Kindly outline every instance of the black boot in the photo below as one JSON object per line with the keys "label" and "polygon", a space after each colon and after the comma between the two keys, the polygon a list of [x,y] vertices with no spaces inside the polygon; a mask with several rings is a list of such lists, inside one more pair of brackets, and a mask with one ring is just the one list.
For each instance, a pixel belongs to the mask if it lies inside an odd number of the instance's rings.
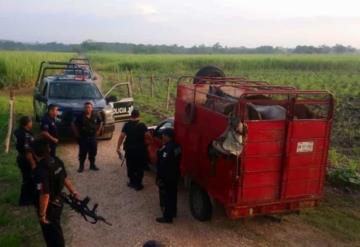
{"label": "black boot", "polygon": [[77,171],[78,173],[82,173],[84,169],[84,162],[80,162],[80,163],[79,167]]}
{"label": "black boot", "polygon": [[90,170],[97,171],[100,169],[95,165],[95,160],[91,159],[90,162]]}
{"label": "black boot", "polygon": [[160,218],[156,218],[156,221],[159,223],[163,223],[170,224],[174,221],[172,219],[163,217],[158,217]]}

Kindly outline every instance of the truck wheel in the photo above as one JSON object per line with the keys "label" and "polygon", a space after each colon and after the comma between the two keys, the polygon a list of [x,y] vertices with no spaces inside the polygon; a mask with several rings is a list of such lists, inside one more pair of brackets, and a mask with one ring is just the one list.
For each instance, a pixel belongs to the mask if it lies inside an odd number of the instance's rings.
{"label": "truck wheel", "polygon": [[199,83],[199,79],[195,78],[198,77],[225,77],[225,73],[219,68],[215,66],[211,65],[209,65],[200,69],[196,74],[193,82],[194,84]]}
{"label": "truck wheel", "polygon": [[200,221],[208,221],[211,219],[212,213],[212,207],[210,199],[207,193],[199,186],[195,184],[191,184],[189,196],[190,209],[192,214],[194,218]]}

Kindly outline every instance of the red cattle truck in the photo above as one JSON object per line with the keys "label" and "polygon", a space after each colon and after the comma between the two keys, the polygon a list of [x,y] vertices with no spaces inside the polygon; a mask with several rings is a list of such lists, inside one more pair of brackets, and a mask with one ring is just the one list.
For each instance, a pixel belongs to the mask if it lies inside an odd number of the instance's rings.
{"label": "red cattle truck", "polygon": [[178,80],[174,125],[176,141],[181,145],[182,153],[180,168],[181,174],[190,188],[190,208],[193,216],[200,221],[210,220],[212,212],[212,200],[215,200],[224,206],[227,216],[232,219],[257,215],[274,214],[297,211],[303,208],[314,207],[318,205],[323,193],[334,106],[333,96],[326,91],[299,90],[293,87],[275,86],[265,82],[247,80],[243,78],[227,77],[220,75],[221,77],[198,76],[194,77],[182,77]]}

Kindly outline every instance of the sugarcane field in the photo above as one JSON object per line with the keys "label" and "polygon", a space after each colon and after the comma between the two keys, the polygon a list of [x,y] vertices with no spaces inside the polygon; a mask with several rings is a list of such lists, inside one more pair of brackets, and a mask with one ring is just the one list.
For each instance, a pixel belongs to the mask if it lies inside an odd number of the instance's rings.
{"label": "sugarcane field", "polygon": [[82,247],[111,246],[230,246],[360,246],[360,46],[358,2],[350,0],[340,4],[321,0],[317,2],[306,1],[295,5],[285,1],[196,1],[169,2],[163,1],[65,1],[16,1],[0,3],[0,247],[67,246]]}

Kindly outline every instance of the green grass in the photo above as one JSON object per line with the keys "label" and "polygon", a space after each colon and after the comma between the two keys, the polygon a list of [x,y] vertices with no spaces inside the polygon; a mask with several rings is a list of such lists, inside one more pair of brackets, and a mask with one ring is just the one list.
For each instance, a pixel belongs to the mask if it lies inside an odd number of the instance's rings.
{"label": "green grass", "polygon": [[[176,79],[183,75],[194,75],[198,69],[205,65],[213,64],[223,68],[227,75],[237,75],[246,76],[251,79],[263,80],[282,85],[291,85],[304,89],[328,89],[337,97],[337,106],[333,131],[333,139],[331,155],[332,166],[338,169],[342,167],[349,168],[358,173],[360,160],[360,150],[355,148],[360,146],[360,102],[360,59],[360,55],[141,55],[98,53],[89,53],[92,63],[96,71],[104,77],[103,88],[105,92],[116,80],[121,81],[129,80],[130,70],[133,78],[133,87],[135,102],[142,112],[142,119],[149,124],[155,124],[165,117],[174,115],[174,99],[176,95]],[[19,190],[20,179],[18,170],[15,164],[15,152],[13,151],[8,155],[0,154],[0,244],[4,243],[8,246],[20,246],[34,237],[38,240],[41,239],[37,222],[33,212],[21,209],[16,206]],[[359,199],[351,196],[329,191],[324,201],[319,208],[305,211],[301,214],[299,219],[320,229],[344,241],[359,241],[360,232]],[[74,55],[69,53],[17,52],[0,52],[0,84],[4,87],[14,86],[23,87],[32,87],[40,61],[47,59],[65,60]],[[31,114],[31,96],[17,96],[16,108],[18,117],[21,114]],[[0,95],[0,122],[1,126],[6,126],[7,113],[7,98]],[[167,78],[171,78],[171,94],[170,109],[166,111],[166,82]],[[150,75],[155,75],[154,97],[150,96]],[[4,131],[0,126],[0,141],[3,141]]]}
{"label": "green grass", "polygon": [[105,72],[119,73],[123,74],[127,71],[132,71],[135,78],[142,76],[149,77],[152,73],[163,80],[171,76],[174,80],[183,75],[194,75],[197,70],[203,66],[211,64],[221,67],[227,75],[240,75],[249,77],[251,79],[266,80],[275,84],[288,85],[293,85],[305,89],[326,89],[330,90],[337,95],[350,95],[360,96],[360,90],[352,90],[357,87],[360,80],[360,60],[358,55],[139,55],[99,53],[90,53],[89,57],[98,71]]}
{"label": "green grass", "polygon": [[[29,207],[25,208],[17,206],[20,190],[21,178],[19,170],[16,164],[16,152],[13,146],[9,154],[4,154],[3,145],[1,145],[0,156],[0,246],[12,247],[23,246],[37,246],[41,245],[42,237],[40,233],[40,229],[34,207]],[[31,97],[27,96],[17,96],[15,104],[17,117],[23,114],[32,114]],[[7,109],[7,97],[0,95],[0,106],[1,112]],[[0,119],[0,126],[6,125],[7,118],[4,117]],[[0,136],[4,136],[7,129],[0,131]]]}
{"label": "green grass", "polygon": [[318,208],[305,210],[301,213],[300,217],[306,222],[324,231],[329,233],[336,238],[346,241],[356,241],[360,244],[360,199],[359,195],[354,196],[342,194],[332,190],[327,191],[325,199]]}
{"label": "green grass", "polygon": [[50,60],[67,61],[76,54],[70,53],[44,52],[20,51],[0,51],[0,88],[9,87],[13,87],[17,88],[24,87],[31,87],[35,81],[39,67],[40,62],[46,60]]}
{"label": "green grass", "polygon": [[[332,138],[333,146],[337,148],[354,148],[360,146],[360,101],[360,55],[354,55],[140,55],[97,53],[90,53],[89,56],[95,69],[105,77],[106,81],[104,89],[110,88],[112,81],[129,81],[132,74],[135,102],[145,113],[145,119],[151,123],[155,123],[164,117],[173,115],[174,109],[174,99],[176,95],[176,80],[183,75],[194,75],[199,68],[212,63],[222,68],[228,76],[245,76],[251,79],[268,81],[273,84],[294,86],[301,89],[318,89],[328,90],[335,95],[337,101],[335,118]],[[167,93],[166,79],[171,78],[171,93],[170,110],[165,109]],[[154,75],[154,98],[150,97],[150,75]],[[149,117],[147,113],[154,113]]]}
{"label": "green grass", "polygon": [[[268,81],[273,84],[294,86],[301,89],[329,90],[336,98],[335,118],[333,123],[331,160],[332,168],[329,173],[329,179],[333,185],[340,184],[344,186],[359,187],[354,185],[360,181],[360,127],[360,55],[354,55],[143,55],[96,53],[89,53],[94,68],[104,77],[103,88],[106,92],[116,81],[131,81],[136,105],[142,112],[143,120],[150,125],[156,124],[161,120],[174,114],[174,103],[176,95],[176,80],[183,75],[194,75],[198,69],[209,64],[216,65],[223,69],[226,74],[232,76],[241,75],[251,79]],[[170,108],[166,110],[167,86],[166,82],[169,77],[171,79],[170,96]],[[150,77],[154,76],[154,96],[151,97]],[[346,157],[339,160],[340,156]]]}

